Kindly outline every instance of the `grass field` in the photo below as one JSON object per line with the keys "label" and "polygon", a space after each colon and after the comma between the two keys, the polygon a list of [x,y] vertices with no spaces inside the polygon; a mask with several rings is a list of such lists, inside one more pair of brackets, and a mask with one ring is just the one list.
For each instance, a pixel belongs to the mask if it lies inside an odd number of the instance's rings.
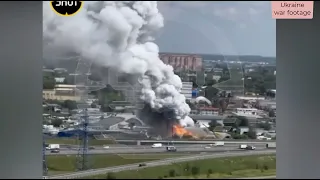
{"label": "grass field", "polygon": [[[90,156],[89,163],[90,161],[91,168],[95,169],[98,168],[102,168],[122,165],[136,163],[162,159],[176,157],[181,156],[185,156],[188,154],[184,154],[167,153],[163,154],[122,154],[94,155]],[[49,175],[60,174],[76,171],[76,156],[74,155],[51,155],[46,157],[47,159],[47,164],[49,172]]]}
{"label": "grass field", "polygon": [[[52,138],[52,139],[50,138],[45,140],[47,144],[60,144],[75,145],[79,144],[78,140],[77,139],[69,138]],[[100,146],[108,144],[115,144],[115,142],[111,140],[102,140],[90,139],[89,141],[89,145],[94,146]]]}
{"label": "grass field", "polygon": [[[197,179],[206,178],[204,179],[219,178],[256,177],[275,175],[276,173],[276,160],[274,155],[264,155],[262,156],[250,156],[238,157],[222,158],[201,160],[163,166],[154,167],[146,168],[138,170],[123,171],[116,173],[109,174],[109,179],[115,178],[118,179],[145,179],[149,178],[154,179]],[[108,179],[108,175],[107,174],[87,178],[94,179]]]}

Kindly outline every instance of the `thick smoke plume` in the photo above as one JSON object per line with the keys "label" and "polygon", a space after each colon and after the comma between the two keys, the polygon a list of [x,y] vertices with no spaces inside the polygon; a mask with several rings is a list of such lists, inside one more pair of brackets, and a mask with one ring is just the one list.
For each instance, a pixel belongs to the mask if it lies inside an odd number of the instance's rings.
{"label": "thick smoke plume", "polygon": [[185,101],[185,97],[179,93],[182,86],[181,78],[174,74],[172,66],[164,64],[158,57],[159,50],[158,46],[152,42],[153,40],[152,36],[159,28],[163,27],[163,17],[159,12],[157,6],[157,2],[151,1],[146,1],[142,2],[136,1],[85,1],[83,8],[77,15],[70,17],[61,17],[54,14],[50,8],[48,2],[44,2],[43,18],[44,40],[44,53],[47,58],[51,58],[72,52],[80,55],[83,59],[87,59],[101,66],[112,67],[120,72],[132,74],[138,74],[141,76],[142,94],[141,99],[150,105],[152,109],[159,112],[164,109],[169,109],[173,110],[174,118],[179,121],[184,125],[194,123],[189,120],[188,122],[183,122],[191,110]]}

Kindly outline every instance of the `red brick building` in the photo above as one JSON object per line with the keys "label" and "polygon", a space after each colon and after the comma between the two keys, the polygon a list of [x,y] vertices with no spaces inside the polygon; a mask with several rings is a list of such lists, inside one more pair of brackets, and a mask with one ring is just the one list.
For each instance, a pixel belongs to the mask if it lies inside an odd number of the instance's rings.
{"label": "red brick building", "polygon": [[165,53],[160,53],[159,56],[162,61],[166,64],[172,65],[174,69],[178,71],[181,70],[188,70],[197,71],[202,69],[202,57],[198,55],[188,54],[183,54]]}

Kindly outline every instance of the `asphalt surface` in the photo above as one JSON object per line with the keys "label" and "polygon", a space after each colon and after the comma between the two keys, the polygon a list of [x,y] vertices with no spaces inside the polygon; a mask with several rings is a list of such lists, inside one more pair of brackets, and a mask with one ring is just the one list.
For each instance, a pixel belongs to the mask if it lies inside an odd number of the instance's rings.
{"label": "asphalt surface", "polygon": [[117,172],[129,170],[136,170],[149,167],[153,167],[175,163],[197,160],[212,158],[228,157],[237,156],[259,155],[275,153],[277,151],[273,150],[256,150],[254,151],[230,152],[217,153],[205,155],[197,155],[185,157],[170,158],[162,160],[153,161],[145,162],[146,166],[140,167],[139,168],[139,163],[127,165],[113,167],[97,169],[90,170],[78,172],[67,174],[52,176],[48,177],[48,179],[73,179],[86,177],[103,174],[110,172]]}
{"label": "asphalt surface", "polygon": [[234,178],[237,179],[276,179],[276,176],[263,176],[261,177],[252,177],[238,178]]}
{"label": "asphalt surface", "polygon": [[172,141],[176,144],[212,144],[216,142],[220,142],[222,141],[226,144],[244,144],[248,143],[257,144],[264,144],[273,142],[277,142],[273,140],[247,140],[243,141],[239,140],[211,140],[194,141],[172,140],[173,141],[167,140],[116,140],[116,142],[123,144],[129,144],[127,143],[134,144],[132,143],[136,144],[138,141],[142,144],[149,144],[158,143],[162,143],[166,144],[167,143],[171,143]]}
{"label": "asphalt surface", "polygon": [[[116,154],[135,153],[162,153],[167,152],[165,146],[164,146],[160,148],[151,148],[151,146],[117,146],[110,145],[108,149],[101,147],[93,147],[93,149],[88,149],[88,154],[113,154],[118,153]],[[224,146],[219,146],[215,147],[213,146],[209,148],[204,148],[208,146],[205,145],[175,145],[175,148],[176,146],[178,152],[215,152],[236,151],[244,151],[239,149],[239,145],[236,145],[228,144]],[[78,154],[78,147],[74,146],[75,147],[61,147],[59,153],[52,153],[48,149],[46,153],[48,155],[67,155]],[[255,144],[256,149],[259,150],[265,149],[265,144]]]}

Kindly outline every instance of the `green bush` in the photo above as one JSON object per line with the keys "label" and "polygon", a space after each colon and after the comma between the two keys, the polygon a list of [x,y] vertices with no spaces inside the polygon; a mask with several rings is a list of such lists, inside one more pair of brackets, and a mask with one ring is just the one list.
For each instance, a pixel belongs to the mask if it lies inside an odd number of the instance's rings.
{"label": "green bush", "polygon": [[248,136],[245,134],[231,133],[231,137],[234,139],[248,139]]}
{"label": "green bush", "polygon": [[195,166],[194,165],[191,169],[191,174],[194,176],[199,174],[200,172],[200,168]]}
{"label": "green bush", "polygon": [[116,179],[116,177],[111,171],[109,174],[108,172],[106,179]]}
{"label": "green bush", "polygon": [[169,177],[175,177],[176,175],[176,173],[174,169],[171,169],[169,172]]}

